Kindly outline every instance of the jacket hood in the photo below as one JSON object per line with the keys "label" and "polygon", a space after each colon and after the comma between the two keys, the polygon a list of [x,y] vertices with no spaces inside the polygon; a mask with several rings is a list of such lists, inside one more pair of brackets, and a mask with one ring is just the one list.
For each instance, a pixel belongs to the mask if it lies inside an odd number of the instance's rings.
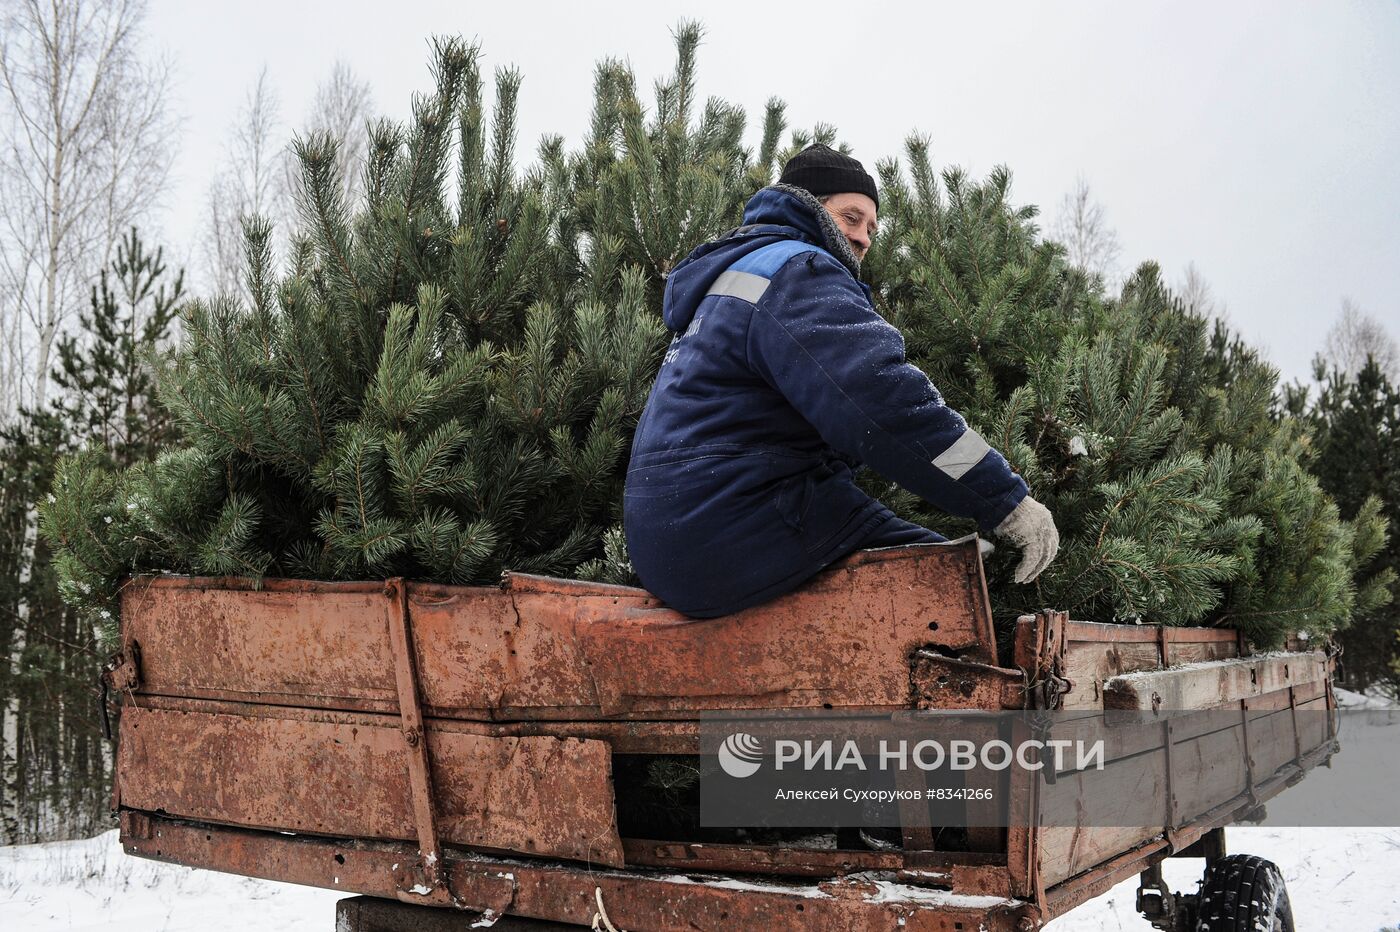
{"label": "jacket hood", "polygon": [[742,225],[711,242],[701,245],[673,269],[667,280],[664,297],[663,320],[671,332],[682,333],[689,327],[698,307],[718,277],[747,254],[781,239],[795,238],[820,247],[842,264],[854,277],[858,277],[860,264],[848,242],[819,200],[805,189],[776,183],[759,190],[746,204]]}

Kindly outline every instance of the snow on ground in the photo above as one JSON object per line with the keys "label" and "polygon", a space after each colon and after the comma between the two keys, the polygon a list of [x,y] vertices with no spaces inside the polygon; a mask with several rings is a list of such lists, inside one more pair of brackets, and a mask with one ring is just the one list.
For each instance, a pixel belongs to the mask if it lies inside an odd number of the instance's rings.
{"label": "snow on ground", "polygon": [[[1278,864],[1284,877],[1294,914],[1297,932],[1375,932],[1400,923],[1400,828],[1276,828],[1237,826],[1226,829],[1227,852],[1262,856]],[[1046,926],[1048,932],[1151,932],[1151,926],[1135,912],[1136,876],[1116,886],[1110,892]],[[1163,868],[1164,877],[1175,892],[1194,892],[1205,865],[1201,859],[1168,859]]]}
{"label": "snow on ground", "polygon": [[[0,931],[13,932],[100,930],[122,927],[151,932],[332,932],[335,904],[342,892],[251,879],[126,857],[113,830],[90,840],[0,848]],[[1298,932],[1377,932],[1388,927],[1400,929],[1400,828],[1315,828],[1236,826],[1226,830],[1229,852],[1255,854],[1276,862],[1282,870],[1292,902]],[[1151,932],[1134,909],[1137,881],[1134,877],[1046,927],[1052,932]],[[1164,866],[1165,879],[1178,891],[1193,892],[1204,862],[1194,859],[1171,859]],[[1362,696],[1337,690],[1340,705],[1353,708],[1394,708],[1394,702],[1379,695]],[[1308,780],[1328,779],[1321,770]]]}
{"label": "snow on ground", "polygon": [[114,829],[90,840],[0,848],[0,930],[7,932],[39,932],[43,930],[108,930],[120,927],[150,932],[332,932],[336,901],[345,895],[341,892],[258,880],[156,862],[124,855]]}

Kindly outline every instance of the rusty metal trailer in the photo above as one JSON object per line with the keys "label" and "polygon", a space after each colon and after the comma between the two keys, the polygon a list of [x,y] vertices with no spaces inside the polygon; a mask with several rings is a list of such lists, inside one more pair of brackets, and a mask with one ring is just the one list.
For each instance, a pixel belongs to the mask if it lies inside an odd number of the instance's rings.
{"label": "rusty metal trailer", "polygon": [[[1091,624],[1049,610],[1017,621],[1013,655],[1000,661],[977,542],[951,544],[862,552],[828,569],[801,590],[762,606],[720,619],[693,620],[673,612],[639,589],[510,573],[497,586],[465,587],[404,581],[328,582],[160,576],[131,579],[122,597],[121,646],[104,679],[122,701],[113,803],[129,855],[384,898],[342,901],[341,929],[370,929],[374,904],[398,901],[499,928],[590,926],[631,930],[780,929],[1032,930],[1137,873],[1144,876],[1141,906],[1159,928],[1183,928],[1189,902],[1162,890],[1157,865],[1170,855],[1224,856],[1221,831],[1333,753],[1337,742],[1331,717],[1298,713],[1334,709],[1328,657],[1318,651],[1251,657],[1234,631]],[[627,836],[621,829],[614,765],[630,755],[697,754],[704,713],[762,714],[778,711],[1236,708],[1240,725],[1203,734],[1153,733],[1116,753],[1167,775],[1207,765],[1219,773],[1214,794],[1187,798],[1163,788],[1161,822],[1150,826],[970,828],[957,850],[940,850],[931,831],[911,820],[896,851]],[[1040,790],[1030,783],[1007,785],[1012,806],[1035,807]]]}

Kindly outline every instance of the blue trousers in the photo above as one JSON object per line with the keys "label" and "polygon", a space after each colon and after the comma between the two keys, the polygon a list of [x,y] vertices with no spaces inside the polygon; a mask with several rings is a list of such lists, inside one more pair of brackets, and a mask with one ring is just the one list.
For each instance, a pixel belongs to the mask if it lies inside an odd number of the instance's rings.
{"label": "blue trousers", "polygon": [[[945,542],[946,538],[926,528],[899,518],[891,513],[867,534],[860,538],[845,552],[835,554],[829,562],[834,562],[860,550]],[[823,567],[818,566],[800,576],[790,577],[775,583],[761,592],[734,603],[702,611],[687,611],[687,616],[699,618],[713,618],[733,613],[752,606],[766,602],[797,589]]]}
{"label": "blue trousers", "polygon": [[859,543],[853,550],[873,549],[898,546],[944,542],[946,538],[926,528],[896,517],[890,517]]}

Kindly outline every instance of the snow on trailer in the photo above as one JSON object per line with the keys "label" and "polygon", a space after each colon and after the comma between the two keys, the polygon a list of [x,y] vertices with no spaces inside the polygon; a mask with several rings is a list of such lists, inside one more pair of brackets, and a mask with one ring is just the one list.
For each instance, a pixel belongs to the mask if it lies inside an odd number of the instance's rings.
{"label": "snow on trailer", "polygon": [[[977,542],[861,552],[827,570],[798,592],[728,617],[694,621],[665,608],[641,589],[512,574],[496,586],[150,577],[132,580],[122,595],[122,651],[112,662],[107,684],[124,696],[114,794],[124,848],[132,855],[471,913],[473,921],[507,928],[516,916],[585,926],[601,920],[632,931],[699,928],[1031,930],[1138,872],[1145,880],[1139,904],[1160,928],[1181,928],[1198,901],[1166,892],[1157,867],[1169,855],[1204,854],[1223,884],[1239,880],[1241,858],[1224,856],[1221,829],[1297,779],[1336,748],[1331,716],[1298,716],[1299,710],[1333,710],[1329,658],[1319,652],[1246,657],[1233,631],[1079,623],[1051,610],[1018,621],[1013,656],[1000,666]],[[694,838],[634,837],[623,831],[630,799],[613,778],[621,762],[637,755],[699,754],[700,715],[798,710],[1162,710],[1166,699],[1241,712],[1238,726],[1201,733],[1139,728],[1108,756],[1107,771],[1150,763],[1165,777],[1209,762],[1214,795],[1163,793],[1160,823],[1142,827],[1041,827],[1034,818],[1044,787],[1025,779],[999,787],[1024,818],[1009,828],[970,828],[956,850],[939,850],[925,820],[901,818],[903,845],[886,851],[807,843],[699,843]],[[1067,773],[1049,795],[1087,792]]]}

